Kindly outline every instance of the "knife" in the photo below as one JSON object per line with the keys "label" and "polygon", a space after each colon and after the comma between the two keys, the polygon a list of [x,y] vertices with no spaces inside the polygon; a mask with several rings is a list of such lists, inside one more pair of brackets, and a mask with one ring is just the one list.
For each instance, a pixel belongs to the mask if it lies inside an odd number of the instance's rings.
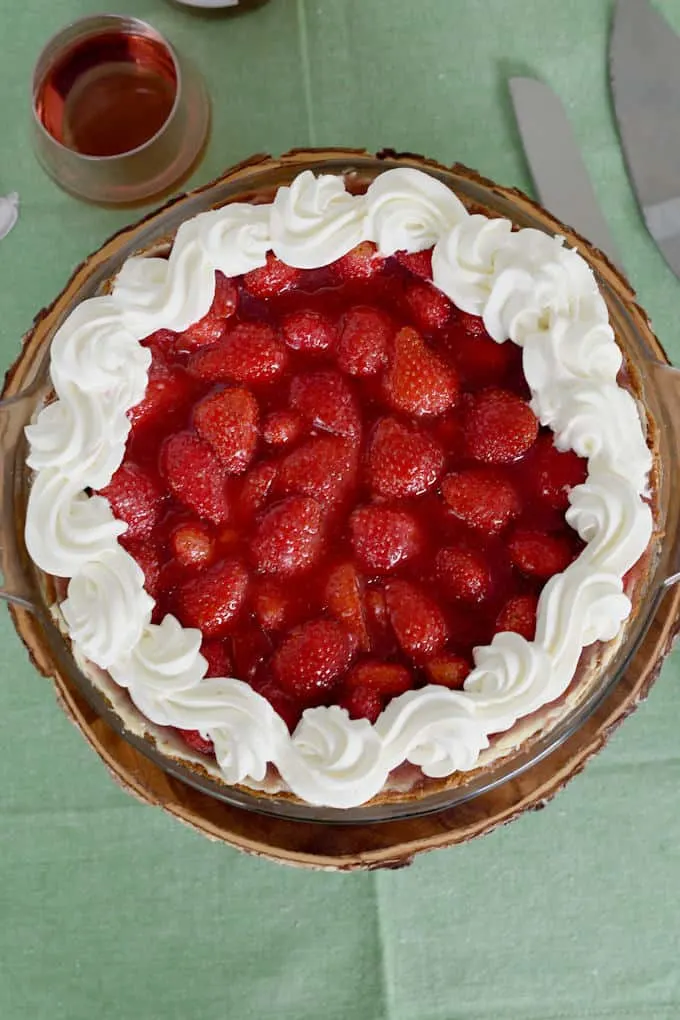
{"label": "knife", "polygon": [[618,0],[610,42],[610,73],[614,103],[623,150],[635,193],[648,229],[674,273],[680,277],[680,40],[661,15],[656,12],[646,0]]}
{"label": "knife", "polygon": [[543,205],[559,219],[572,227],[608,256],[620,268],[622,262],[600,208],[573,131],[560,100],[550,88],[538,79],[519,77],[509,79],[509,88],[524,149],[536,190]]}

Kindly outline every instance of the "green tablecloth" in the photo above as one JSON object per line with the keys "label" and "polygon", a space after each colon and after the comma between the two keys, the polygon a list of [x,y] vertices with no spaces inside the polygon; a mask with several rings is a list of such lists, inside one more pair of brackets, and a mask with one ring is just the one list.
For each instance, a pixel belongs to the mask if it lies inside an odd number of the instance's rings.
{"label": "green tablecloth", "polygon": [[[50,685],[35,675],[4,611],[0,619],[0,1012],[1,1020],[224,1020],[565,1020],[592,1018],[672,1020],[680,1016],[678,888],[680,873],[680,763],[677,715],[678,658],[669,661],[648,702],[551,807],[469,846],[425,856],[401,873],[341,875],[298,872],[251,859],[204,839],[122,793],[56,705]],[[507,185],[530,186],[505,87],[509,74],[537,74],[557,89],[569,110],[600,200],[633,281],[669,352],[680,359],[677,325],[680,288],[643,229],[624,170],[610,109],[606,69],[606,43],[612,3],[605,0],[277,0],[247,17],[207,22],[163,1],[0,0],[0,34],[7,40],[0,68],[0,194],[18,189],[22,199],[20,224],[0,246],[0,341],[5,364],[14,358],[33,314],[61,288],[73,266],[133,214],[92,208],[63,195],[39,170],[28,147],[28,71],[42,42],[65,21],[103,7],[148,18],[202,68],[214,101],[214,130],[206,159],[194,177],[199,184],[252,152],[308,145],[391,146],[467,163]],[[680,0],[655,1],[680,31]]]}

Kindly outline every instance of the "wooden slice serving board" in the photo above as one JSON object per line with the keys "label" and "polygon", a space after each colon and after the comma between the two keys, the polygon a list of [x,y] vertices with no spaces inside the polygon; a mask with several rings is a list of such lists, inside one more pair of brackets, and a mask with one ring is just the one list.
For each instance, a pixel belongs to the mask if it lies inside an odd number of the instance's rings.
{"label": "wooden slice serving board", "polygon": [[[527,810],[542,808],[605,744],[614,730],[646,696],[679,629],[680,588],[667,589],[651,626],[623,677],[582,727],[551,754],[515,778],[460,805],[424,816],[362,825],[325,824],[283,819],[236,808],[201,792],[164,771],[124,739],[96,713],[53,654],[37,616],[20,605],[11,605],[12,618],[37,670],[54,683],[59,703],[123,788],[147,804],[157,806],[213,840],[219,840],[248,853],[282,863],[319,869],[340,870],[395,868],[409,864],[416,854],[468,841],[510,821]],[[15,365],[8,372],[3,393],[5,399],[19,395],[33,379],[55,325],[73,303],[73,296],[83,280],[114,257],[121,244],[135,234],[139,223],[118,234],[79,267],[57,300],[38,316]],[[475,181],[540,220],[547,230],[564,235],[568,243],[578,248],[626,306],[651,351],[664,363],[667,356],[654,336],[630,286],[603,255],[516,190],[502,188],[457,165],[449,169],[460,178]],[[300,170],[325,158],[354,160],[367,154],[354,150],[297,150],[277,160],[260,155],[228,171],[219,181],[238,179],[267,166],[294,163]],[[441,171],[447,169],[413,155],[384,152],[378,158]],[[181,196],[164,209],[187,200]],[[141,222],[151,223],[160,211]]]}

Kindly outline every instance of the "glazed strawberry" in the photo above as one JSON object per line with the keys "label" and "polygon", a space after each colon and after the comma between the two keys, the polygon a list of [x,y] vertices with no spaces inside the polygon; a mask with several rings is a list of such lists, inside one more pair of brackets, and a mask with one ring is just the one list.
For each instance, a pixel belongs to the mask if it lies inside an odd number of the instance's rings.
{"label": "glazed strawberry", "polygon": [[431,434],[436,439],[446,452],[449,458],[456,460],[465,457],[465,442],[461,416],[457,411],[453,411],[428,423]]}
{"label": "glazed strawberry", "polygon": [[396,639],[390,623],[385,591],[379,587],[372,587],[365,592],[364,599],[364,616],[369,637],[369,644],[371,651],[375,654],[390,654],[396,650]]}
{"label": "glazed strawberry", "polygon": [[420,526],[412,514],[405,510],[378,505],[357,508],[349,518],[350,536],[353,550],[357,558],[367,570],[377,573],[387,573],[416,556],[421,551],[423,540]]}
{"label": "glazed strawberry", "polygon": [[224,334],[227,324],[227,319],[235,313],[238,302],[238,291],[235,282],[218,271],[216,275],[215,295],[210,309],[205,316],[178,335],[176,343],[177,349],[185,351],[215,343]]}
{"label": "glazed strawberry", "polygon": [[587,473],[587,462],[572,451],[563,452],[557,451],[551,434],[542,434],[537,440],[533,467],[537,493],[548,505],[557,510],[567,510],[569,503],[568,494],[571,488],[586,481]]}
{"label": "glazed strawberry", "polygon": [[268,461],[264,461],[251,469],[243,479],[237,502],[237,509],[239,517],[247,523],[253,520],[258,511],[262,509],[270,494],[278,473],[278,466]]}
{"label": "glazed strawberry", "polygon": [[415,683],[411,671],[402,664],[375,660],[365,660],[353,666],[347,674],[344,681],[345,689],[364,688],[369,688],[386,697],[395,697],[411,689]]}
{"label": "glazed strawberry", "polygon": [[181,585],[175,594],[178,617],[184,626],[199,628],[204,636],[209,638],[223,636],[232,630],[237,620],[245,599],[248,582],[248,575],[243,565],[239,561],[232,560],[223,562],[202,572]]}
{"label": "glazed strawberry", "polygon": [[185,730],[177,729],[176,731],[191,750],[199,754],[210,756],[214,756],[214,743],[208,738],[204,738],[198,730]]}
{"label": "glazed strawberry", "polygon": [[517,516],[521,509],[521,501],[516,489],[506,477],[493,469],[470,469],[449,474],[442,480],[441,487],[442,495],[447,505],[457,518],[476,531],[488,535],[498,535]]}
{"label": "glazed strawberry", "polygon": [[351,563],[342,563],[330,569],[324,592],[324,600],[328,612],[342,624],[353,639],[357,647],[363,650],[368,650],[369,642],[362,601],[362,585],[355,566]]}
{"label": "glazed strawberry", "polygon": [[367,479],[372,490],[377,496],[398,498],[419,495],[434,485],[442,473],[444,465],[444,454],[438,443],[429,435],[417,426],[403,424],[393,418],[383,418],[376,425],[370,438],[367,450]]}
{"label": "glazed strawberry", "polygon": [[126,539],[133,540],[147,537],[152,533],[162,511],[164,494],[159,482],[146,471],[130,461],[123,463],[113,475],[108,485],[100,490],[100,495],[104,496],[110,504],[113,515],[127,524]]}
{"label": "glazed strawberry", "polygon": [[164,359],[172,355],[178,335],[176,332],[166,329],[159,329],[145,338],[140,342],[142,346],[148,347],[152,352],[152,357]]}
{"label": "glazed strawberry", "polygon": [[300,622],[304,618],[305,606],[303,602],[296,593],[291,591],[290,586],[267,577],[255,579],[252,583],[250,601],[256,620],[265,631],[278,631],[292,626]]}
{"label": "glazed strawberry", "polygon": [[332,264],[335,273],[343,280],[351,280],[355,281],[370,279],[382,270],[384,266],[384,258],[378,254],[376,246],[371,242],[366,241],[359,244],[344,256]]}
{"label": "glazed strawberry", "polygon": [[364,601],[367,620],[372,623],[376,624],[382,629],[389,627],[389,622],[386,599],[384,588],[376,586],[371,588],[366,592]]}
{"label": "glazed strawberry", "polygon": [[319,619],[310,621],[293,631],[283,642],[272,659],[272,670],[281,687],[288,693],[309,704],[323,700],[336,684],[349,665],[352,655],[351,642],[344,628],[334,620]]}
{"label": "glazed strawberry", "polygon": [[361,433],[361,419],[354,393],[348,381],[339,373],[332,371],[322,371],[297,376],[291,381],[290,392],[290,403],[312,427],[336,435],[348,438],[356,438]]}
{"label": "glazed strawberry", "polygon": [[190,357],[187,368],[191,375],[204,381],[231,381],[256,385],[265,385],[279,378],[287,366],[288,356],[286,348],[272,328],[264,323],[242,322],[230,329],[219,343],[207,349],[196,352]]}
{"label": "glazed strawberry", "polygon": [[265,443],[274,447],[281,447],[289,445],[294,442],[300,437],[302,430],[302,419],[298,413],[287,410],[279,410],[269,413],[262,423],[262,437]]}
{"label": "glazed strawberry", "polygon": [[175,498],[204,518],[218,524],[225,522],[229,515],[229,505],[226,488],[226,480],[221,463],[209,445],[191,432],[180,432],[171,436],[165,441],[161,453],[161,469]]}
{"label": "glazed strawberry", "polygon": [[456,348],[456,358],[458,369],[469,384],[475,387],[501,383],[507,374],[514,360],[516,348],[511,342],[498,343],[486,334],[480,318],[481,330],[472,334],[463,331]]}
{"label": "glazed strawberry", "polygon": [[351,719],[366,719],[371,723],[375,723],[383,709],[383,698],[378,691],[370,687],[356,687],[345,689],[337,700],[340,707],[346,709]]}
{"label": "glazed strawberry", "polygon": [[467,412],[465,426],[467,447],[471,456],[477,460],[489,463],[505,463],[514,461],[525,455],[535,441],[538,433],[538,422],[528,404],[513,393],[498,389],[486,389],[474,395]]}
{"label": "glazed strawberry", "polygon": [[170,416],[176,421],[193,396],[195,384],[183,369],[169,366],[159,359],[154,359],[149,370],[146,392],[142,400],[128,411],[127,415],[134,429],[151,426],[166,425]]}
{"label": "glazed strawberry", "polygon": [[538,578],[546,579],[566,569],[574,557],[571,546],[565,537],[537,531],[517,530],[511,537],[508,543],[508,547],[512,563],[525,574]]}
{"label": "glazed strawberry", "polygon": [[445,295],[429,283],[418,280],[408,285],[405,291],[405,299],[416,327],[425,332],[434,332],[446,326],[451,315],[452,309],[451,303]]}
{"label": "glazed strawberry", "polygon": [[142,539],[135,541],[129,541],[126,534],[121,537],[121,542],[140,567],[144,575],[144,587],[148,594],[156,598],[159,592],[159,585],[161,573],[161,559],[158,547],[147,539]]}
{"label": "glazed strawberry", "polygon": [[531,642],[535,637],[538,600],[533,594],[513,596],[507,601],[498,615],[495,627],[496,632],[511,631],[521,635]]}
{"label": "glazed strawberry", "polygon": [[208,665],[206,673],[206,677],[222,677],[227,678],[232,676],[234,671],[231,657],[224,641],[216,638],[203,639],[200,649],[200,652],[206,660]]}
{"label": "glazed strawberry", "polygon": [[282,629],[286,623],[287,599],[281,587],[272,583],[271,587],[260,588],[252,593],[251,602],[254,614],[258,623],[264,630],[273,631]]}
{"label": "glazed strawberry", "polygon": [[323,519],[322,508],[316,500],[305,496],[292,496],[270,508],[265,514],[252,540],[251,547],[252,560],[258,572],[285,577],[291,577],[303,572],[314,564],[321,556]]}
{"label": "glazed strawberry", "polygon": [[270,298],[286,292],[298,283],[302,275],[301,270],[288,266],[277,258],[270,251],[266,257],[266,265],[262,267],[246,273],[243,279],[244,285],[251,294],[259,298]]}
{"label": "glazed strawberry", "polygon": [[458,547],[447,547],[439,550],[435,559],[435,565],[438,577],[451,597],[466,602],[475,603],[483,601],[489,594],[491,587],[491,581],[487,565],[480,553]]}
{"label": "glazed strawberry", "polygon": [[179,351],[188,352],[216,343],[225,333],[227,326],[227,320],[209,312],[202,318],[177,335],[176,346]]}
{"label": "glazed strawberry", "polygon": [[221,271],[217,270],[215,274],[215,292],[212,305],[210,311],[214,315],[226,318],[233,316],[237,310],[238,304],[238,289],[234,280],[226,276]]}
{"label": "glazed strawberry", "polygon": [[270,636],[257,625],[250,621],[244,622],[245,614],[243,614],[241,626],[237,628],[231,639],[231,643],[234,665],[234,673],[236,677],[250,683],[266,674],[266,664],[269,660],[273,652],[273,645]]}
{"label": "glazed strawberry", "polygon": [[452,689],[462,690],[466,678],[472,668],[466,659],[453,653],[442,652],[426,662],[425,667],[429,682]]}
{"label": "glazed strawberry", "polygon": [[355,306],[344,315],[337,350],[337,364],[343,371],[356,376],[372,376],[386,363],[391,339],[395,331],[394,324],[388,315],[379,309],[366,306]]}
{"label": "glazed strawberry", "polygon": [[294,731],[302,716],[302,706],[296,699],[286,692],[270,678],[265,680],[253,679],[252,684],[253,689],[270,703],[272,707],[283,720],[291,733]]}
{"label": "glazed strawberry", "polygon": [[420,588],[409,582],[401,580],[393,580],[386,585],[386,602],[391,623],[400,645],[404,652],[416,662],[422,662],[430,658],[442,648],[448,637],[446,622],[438,605]]}
{"label": "glazed strawberry", "polygon": [[458,398],[459,384],[457,373],[428,348],[420,334],[415,330],[407,327],[400,330],[395,336],[391,359],[383,377],[383,390],[387,403],[395,410],[418,416],[442,414],[454,406]]}
{"label": "glazed strawberry", "polygon": [[257,402],[249,390],[242,388],[234,388],[219,391],[208,396],[195,405],[193,418],[195,430],[212,448],[219,458],[224,470],[230,474],[240,474],[246,469],[254,453],[258,437],[258,427],[259,411]]}
{"label": "glazed strawberry", "polygon": [[170,549],[173,556],[180,565],[187,567],[201,567],[209,565],[215,557],[215,542],[210,530],[206,523],[200,520],[182,522],[174,528],[170,536]]}
{"label": "glazed strawberry", "polygon": [[312,309],[302,309],[288,314],[281,319],[281,329],[283,338],[287,346],[291,349],[308,353],[327,352],[337,343],[337,329],[332,319],[322,312]]}
{"label": "glazed strawberry", "polygon": [[286,456],[279,468],[275,488],[279,494],[297,493],[312,496],[325,506],[335,505],[345,498],[356,477],[357,467],[357,452],[353,444],[347,440],[333,436],[319,436],[311,439]]}
{"label": "glazed strawberry", "polygon": [[433,248],[411,253],[404,251],[396,251],[395,257],[399,264],[416,276],[428,281],[432,279],[432,254]]}
{"label": "glazed strawberry", "polygon": [[480,337],[489,336],[481,316],[471,314],[458,309],[456,311],[456,320],[458,324],[469,336]]}

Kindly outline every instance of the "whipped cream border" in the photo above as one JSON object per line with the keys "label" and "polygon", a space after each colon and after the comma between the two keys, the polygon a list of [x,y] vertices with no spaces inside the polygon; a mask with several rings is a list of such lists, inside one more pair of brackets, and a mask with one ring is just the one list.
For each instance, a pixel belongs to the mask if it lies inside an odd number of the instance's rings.
{"label": "whipped cream border", "polygon": [[[71,638],[81,655],[108,671],[152,724],[198,730],[213,741],[219,769],[227,784],[261,783],[271,762],[294,794],[311,804],[345,809],[367,802],[381,790],[390,771],[406,760],[433,778],[474,769],[493,735],[561,696],[572,681],[583,647],[615,638],[632,609],[622,579],[650,543],[654,520],[646,498],[652,460],[634,398],[616,382],[622,359],[593,272],[583,258],[557,238],[533,229],[513,230],[510,221],[469,213],[455,194],[435,178],[414,168],[386,169],[360,197],[346,192],[343,177],[303,172],[268,205],[234,204],[196,216],[180,226],[168,259],[134,256],[121,267],[110,295],[84,300],[58,329],[51,347],[51,375],[56,397],[26,430],[34,479],[29,499],[25,537],[29,553],[41,569],[70,579],[61,611]],[[145,393],[151,354],[139,342],[158,328],[181,331],[208,311],[214,297],[214,270],[233,276],[264,265],[268,250],[299,269],[326,266],[364,240],[374,241],[382,256],[434,247],[432,282],[463,311],[481,316],[494,341],[519,344],[536,416],[553,431],[558,450],[572,449],[589,460],[587,480],[570,492],[567,520],[587,544],[577,560],[547,583],[540,596],[535,641],[510,632],[496,633],[490,645],[474,649],[474,667],[460,692],[433,685],[395,697],[373,725],[335,706],[306,709],[293,735],[265,699],[237,678],[206,678],[200,631],[184,627],[170,614],[159,624],[150,623],[153,601],[145,591],[142,570],[117,541],[125,528],[101,496],[88,496],[83,490],[105,486],[122,460],[130,426],[126,414]]]}

